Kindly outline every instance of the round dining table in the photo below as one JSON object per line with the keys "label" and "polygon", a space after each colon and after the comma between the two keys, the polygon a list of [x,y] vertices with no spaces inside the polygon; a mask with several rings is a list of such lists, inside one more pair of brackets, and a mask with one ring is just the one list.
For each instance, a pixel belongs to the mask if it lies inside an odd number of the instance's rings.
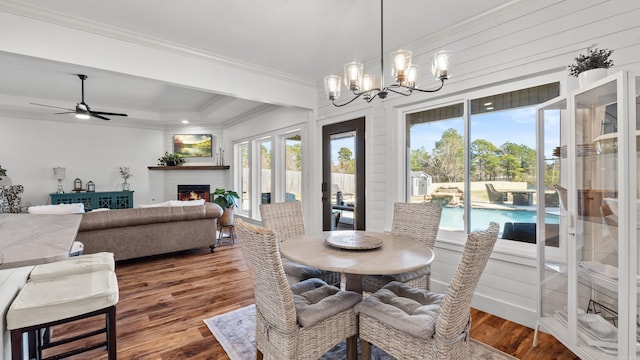
{"label": "round dining table", "polygon": [[324,270],[343,273],[345,277],[345,289],[362,293],[362,275],[386,275],[402,273],[417,270],[432,263],[435,254],[427,245],[419,241],[406,237],[384,232],[357,231],[327,231],[320,233],[309,233],[292,237],[280,243],[280,251],[283,256],[292,261]]}

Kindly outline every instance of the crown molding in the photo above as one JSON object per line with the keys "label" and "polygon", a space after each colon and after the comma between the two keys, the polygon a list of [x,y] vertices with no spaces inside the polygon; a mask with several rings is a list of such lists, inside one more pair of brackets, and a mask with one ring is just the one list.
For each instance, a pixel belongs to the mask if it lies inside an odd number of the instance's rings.
{"label": "crown molding", "polygon": [[259,106],[248,112],[246,112],[238,116],[225,121],[221,124],[226,127],[232,126],[249,120],[258,116],[262,115],[280,108],[279,106],[275,106],[270,104],[264,104]]}
{"label": "crown molding", "polygon": [[307,86],[315,87],[317,84],[316,80],[307,79],[253,64],[214,54],[161,39],[148,36],[100,23],[35,6],[23,4],[13,0],[0,1],[0,11],[49,23],[122,41],[163,51],[236,68],[240,70],[249,72]]}

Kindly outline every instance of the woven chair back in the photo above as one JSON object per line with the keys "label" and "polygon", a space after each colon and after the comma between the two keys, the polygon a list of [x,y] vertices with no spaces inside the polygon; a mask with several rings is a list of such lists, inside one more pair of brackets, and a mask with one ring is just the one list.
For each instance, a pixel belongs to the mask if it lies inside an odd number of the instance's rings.
{"label": "woven chair back", "polygon": [[292,293],[286,278],[279,251],[279,245],[273,230],[248,224],[240,219],[236,219],[235,227],[244,258],[252,272],[255,293],[256,307],[269,325],[284,333],[295,331],[297,327],[295,306]]}
{"label": "woven chair back", "polygon": [[449,285],[448,289],[442,302],[440,312],[436,321],[436,337],[445,341],[455,339],[463,333],[469,324],[470,314],[470,304],[478,282],[496,242],[499,230],[499,224],[491,222],[487,230],[469,233],[461,259]]}
{"label": "woven chair back", "polygon": [[391,233],[395,235],[405,236],[423,242],[433,250],[438,232],[442,211],[441,205],[431,203],[395,203]]}
{"label": "woven chair back", "polygon": [[294,236],[305,234],[305,230],[301,202],[299,201],[292,201],[290,202],[264,204],[260,205],[260,210],[262,222],[265,227],[274,230],[279,241],[284,241]]}

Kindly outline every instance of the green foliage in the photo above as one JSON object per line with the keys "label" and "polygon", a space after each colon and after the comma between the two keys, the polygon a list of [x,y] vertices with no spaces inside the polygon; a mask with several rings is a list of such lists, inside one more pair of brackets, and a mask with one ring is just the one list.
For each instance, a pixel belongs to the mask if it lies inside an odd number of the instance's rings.
{"label": "green foliage", "polygon": [[301,143],[294,143],[296,144],[286,145],[285,147],[286,155],[285,160],[286,158],[286,170],[291,171],[302,171],[301,163],[302,164]]}
{"label": "green foliage", "polygon": [[610,58],[614,50],[601,49],[595,48],[589,50],[587,54],[581,54],[574,58],[575,62],[567,67],[571,76],[577,77],[581,73],[588,70],[600,68],[606,69],[614,66],[613,62]]}
{"label": "green foliage", "polygon": [[427,151],[422,147],[418,149],[411,149],[410,160],[411,171],[421,171],[426,173],[428,172],[429,164],[430,157]]}
{"label": "green foliage", "polygon": [[332,167],[334,172],[338,173],[351,174],[355,174],[355,160],[353,157],[353,152],[349,148],[345,147],[341,147],[338,151],[338,165],[333,165]]}
{"label": "green foliage", "polygon": [[464,170],[464,150],[463,137],[455,129],[451,128],[443,132],[441,139],[435,143],[431,160],[433,172],[435,173],[431,174],[441,181],[448,182],[455,182],[463,180]]}
{"label": "green foliage", "polygon": [[237,199],[239,199],[239,195],[235,191],[222,189],[223,188],[217,188],[213,194],[215,196],[213,202],[219,205],[224,209],[235,207],[237,207]]}
{"label": "green foliage", "polygon": [[[6,169],[3,169],[1,165],[0,166],[0,176],[5,176],[6,176]],[[0,181],[1,180],[3,179],[0,177]]]}
{"label": "green foliage", "polygon": [[262,164],[261,168],[264,169],[271,169],[271,158],[272,158],[270,150],[265,145],[261,145],[261,153],[262,159],[261,164]]}
{"label": "green foliage", "polygon": [[170,154],[167,151],[162,157],[158,158],[158,165],[161,166],[172,166],[167,164],[173,163],[175,165],[180,165],[182,164],[186,161],[182,155],[176,154]]}

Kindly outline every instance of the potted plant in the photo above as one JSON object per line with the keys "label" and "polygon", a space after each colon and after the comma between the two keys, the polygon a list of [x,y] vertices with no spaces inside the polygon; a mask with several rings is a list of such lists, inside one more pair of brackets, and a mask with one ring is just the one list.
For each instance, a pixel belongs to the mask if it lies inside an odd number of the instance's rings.
{"label": "potted plant", "polygon": [[586,54],[580,54],[574,58],[575,62],[567,67],[571,76],[578,77],[581,88],[607,76],[607,69],[613,66],[613,62],[610,58],[614,50],[601,49],[595,48],[593,49],[589,49]]}
{"label": "potted plant", "polygon": [[123,179],[122,187],[123,191],[129,191],[129,184],[127,180],[131,177],[133,176],[130,171],[130,168],[128,167],[120,167],[120,173]]}
{"label": "potted plant", "polygon": [[186,161],[185,160],[183,156],[179,154],[170,154],[166,151],[165,153],[162,157],[158,158],[159,163],[157,164],[160,166],[177,166],[182,164]]}
{"label": "potted plant", "polygon": [[221,206],[224,211],[222,216],[219,220],[221,226],[233,225],[234,221],[234,208],[237,207],[237,199],[239,199],[239,196],[237,192],[220,188],[216,188],[213,194],[214,198],[213,202]]}

